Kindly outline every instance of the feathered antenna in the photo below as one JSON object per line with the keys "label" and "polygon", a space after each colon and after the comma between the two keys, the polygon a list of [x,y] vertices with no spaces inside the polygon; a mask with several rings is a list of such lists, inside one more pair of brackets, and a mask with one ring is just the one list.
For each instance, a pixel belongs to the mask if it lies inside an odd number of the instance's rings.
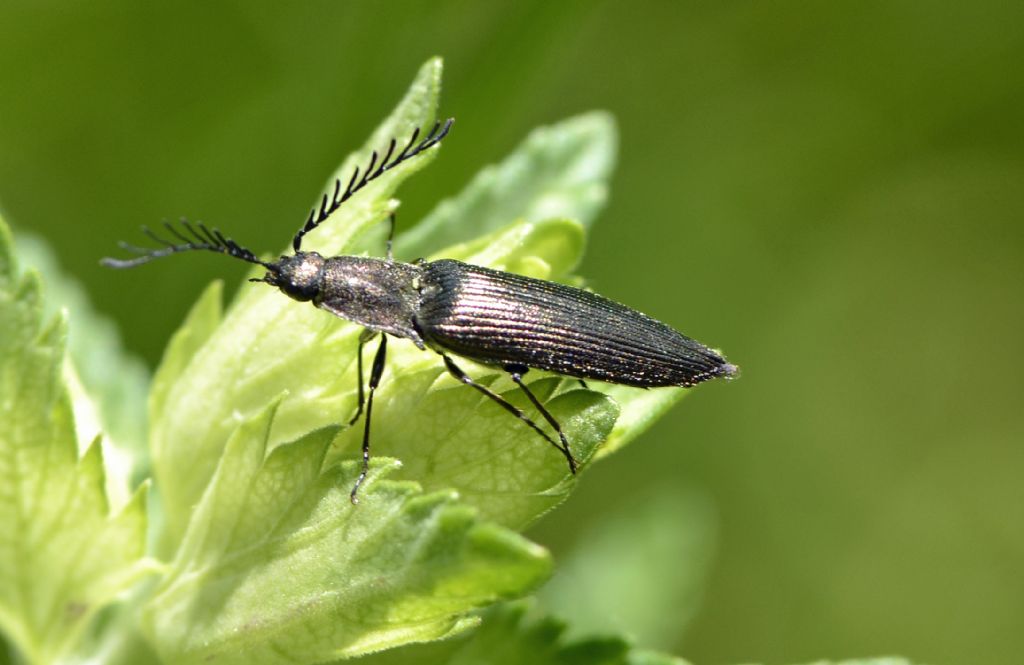
{"label": "feathered antenna", "polygon": [[100,263],[105,266],[118,269],[135,267],[163,257],[186,251],[205,250],[224,254],[251,263],[260,265],[269,269],[271,265],[256,257],[253,252],[241,246],[230,238],[225,236],[217,228],[210,228],[199,222],[194,224],[183,218],[180,221],[180,230],[166,220],[162,225],[175,240],[168,240],[143,225],[142,232],[161,247],[155,249],[137,246],[124,242],[118,242],[121,249],[139,255],[131,259],[103,258]]}
{"label": "feathered antenna", "polygon": [[[210,228],[200,222],[192,223],[182,217],[178,227],[166,221],[162,224],[173,239],[169,240],[143,225],[142,232],[161,247],[155,248],[140,247],[123,242],[118,243],[121,248],[138,256],[130,259],[103,258],[100,263],[107,267],[120,269],[138,266],[159,258],[187,251],[202,250],[216,252],[273,270],[275,265],[262,261],[251,251],[225,236],[216,228]],[[300,251],[302,238],[323,222],[353,195],[382,174],[439,143],[448,133],[454,121],[451,117],[443,125],[437,121],[427,136],[417,143],[421,130],[416,128],[404,149],[395,156],[396,140],[392,139],[382,159],[375,150],[360,178],[361,169],[357,166],[343,192],[340,179],[336,180],[333,195],[329,197],[325,194],[319,208],[313,208],[306,222],[293,238],[293,247],[296,252]]]}
{"label": "feathered antenna", "polygon": [[322,223],[347,200],[366,185],[384,173],[440,142],[448,133],[455,119],[450,117],[442,126],[440,121],[436,122],[428,135],[417,144],[421,128],[416,128],[404,149],[392,158],[396,145],[396,140],[392,138],[385,153],[378,163],[379,153],[374,151],[360,179],[360,168],[357,166],[343,192],[341,179],[336,179],[333,195],[324,194],[320,206],[312,209],[305,223],[295,235],[293,241],[294,252],[300,251],[303,237]]}

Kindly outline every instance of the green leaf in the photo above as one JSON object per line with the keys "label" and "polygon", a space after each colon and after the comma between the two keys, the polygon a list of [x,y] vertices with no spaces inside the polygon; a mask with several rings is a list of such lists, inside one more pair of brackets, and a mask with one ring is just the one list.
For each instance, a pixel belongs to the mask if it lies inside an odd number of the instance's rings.
{"label": "green leaf", "polygon": [[[442,60],[436,57],[427,61],[420,69],[406,94],[389,116],[373,132],[363,147],[349,155],[328,179],[323,191],[333,192],[337,179],[345,185],[357,167],[363,168],[370,161],[371,153],[384,150],[393,138],[400,142],[418,129],[425,135],[436,120],[441,88]],[[332,218],[304,240],[303,249],[314,249],[326,254],[336,254],[351,247],[353,243],[375,223],[382,220],[397,207],[397,203],[388,199],[405,179],[431,162],[437,154],[437,149],[432,150],[399,166],[369,185],[358,195],[349,200]],[[321,204],[319,196],[314,205]]]}
{"label": "green leaf", "polygon": [[[363,427],[345,429],[327,446],[327,433],[355,410],[357,326],[293,301],[265,285],[245,286],[222,316],[218,286],[203,295],[169,349],[155,380],[151,411],[154,468],[168,518],[159,550],[176,562],[146,612],[148,635],[167,658],[191,660],[219,657],[270,658],[276,650],[302,654],[301,660],[356,654],[446,635],[468,627],[465,611],[498,598],[522,594],[544,576],[543,555],[519,537],[482,519],[520,528],[566,498],[576,482],[560,453],[504,410],[446,374],[438,356],[401,339],[392,344],[373,414],[373,454],[401,456],[404,467],[378,457],[357,509],[346,498],[355,478]],[[518,168],[500,168],[485,186],[498,194],[486,235],[443,250],[444,256],[551,280],[571,282],[585,241],[581,221],[561,218],[528,219],[539,210],[556,209],[587,218],[602,199],[613,131],[607,118],[592,116],[534,135],[509,162]],[[620,406],[600,391],[583,389],[573,380],[530,372],[530,388],[562,424],[577,457],[586,464],[614,431]],[[361,192],[314,235],[324,253],[351,253],[369,245],[367,230],[397,204],[388,198],[403,179],[428,163],[433,151],[387,174]],[[437,100],[439,62],[426,65],[412,90],[364,149],[337,172],[347,176],[370,148],[432,120]],[[502,371],[460,360],[465,370],[543,423],[535,410]],[[445,227],[469,230],[476,207],[458,206],[447,213]],[[616,392],[627,410],[646,391],[621,389]],[[618,435],[624,443],[644,421],[634,416]],[[436,541],[411,573],[401,567]],[[550,188],[528,180],[539,171],[553,176]],[[508,198],[518,182],[526,192]],[[554,176],[556,166],[573,171]],[[377,482],[385,470],[392,480]]]}
{"label": "green leaf", "polygon": [[582,255],[585,240],[584,229],[579,223],[572,220],[557,218],[532,222],[523,220],[509,224],[490,233],[444,249],[429,258],[450,258],[542,279],[566,281],[570,272],[578,263]]}
{"label": "green leaf", "polygon": [[67,349],[70,362],[64,371],[72,399],[79,449],[83,450],[102,432],[104,437],[107,490],[113,506],[123,506],[129,499],[132,491],[148,474],[147,424],[145,406],[150,374],[141,360],[125,351],[114,322],[96,311],[82,286],[62,270],[54,253],[43,239],[35,234],[19,231],[17,235],[17,255],[22,264],[40,273],[47,285],[43,305],[44,316],[52,316],[66,308],[69,324]]}
{"label": "green leaf", "polygon": [[96,440],[79,460],[73,417],[68,393],[62,379],[66,333],[62,316],[44,324],[40,283],[34,274],[17,277],[8,228],[0,219],[0,489],[0,524],[5,525],[0,541],[0,626],[28,663],[52,662],[73,648],[87,623],[96,612],[145,574],[147,567],[142,558],[146,525],[144,487],[115,515],[109,514],[102,449]]}
{"label": "green leaf", "polygon": [[[484,168],[460,194],[439,204],[426,219],[397,238],[396,252],[407,257],[433,255],[469,260],[470,251],[460,256],[459,245],[439,252],[446,245],[464,242],[468,238],[495,231],[517,220],[538,222],[561,217],[588,226],[606,202],[609,180],[616,159],[617,134],[613,117],[604,112],[590,112],[548,127],[538,128],[500,164]],[[666,411],[686,394],[683,390],[671,389],[644,391],[625,386],[604,385],[600,391],[619,403],[620,413],[614,429],[597,451],[598,459],[622,448],[644,431]],[[484,252],[472,261],[482,265],[543,278],[567,281],[567,273],[575,267],[582,252],[580,246],[572,263],[546,273],[530,269],[524,264],[504,263]],[[500,253],[511,239],[486,237],[471,244],[472,249],[483,250],[486,241]]]}
{"label": "green leaf", "polygon": [[[168,355],[173,364],[188,356],[185,367],[160,372],[150,415],[154,474],[161,491],[167,524],[158,549],[164,555],[172,554],[187,525],[191,512],[210,480],[228,436],[240,422],[260,412],[283,391],[290,393],[275,420],[274,445],[340,420],[349,407],[345,398],[355,386],[348,370],[354,358],[357,327],[310,307],[299,305],[266,285],[244,285],[221,321],[198,348]],[[308,237],[308,247],[332,254],[344,252],[368,227],[383,220],[395,204],[388,199],[402,181],[434,158],[436,148],[387,172],[346,203],[329,221]],[[441,62],[435,58],[422,67],[407,95],[361,149],[348,157],[336,174],[347,179],[356,165],[365,165],[372,150],[385,147],[390,137],[407,138],[416,127],[427,127],[433,122],[440,83]]]}
{"label": "green leaf", "polygon": [[165,413],[168,395],[203,344],[209,339],[220,323],[222,315],[223,282],[217,279],[207,287],[193,305],[182,324],[169,341],[151,387],[149,399],[149,412],[154,413]]}
{"label": "green leaf", "polygon": [[621,497],[621,502],[581,533],[566,556],[561,558],[557,572],[537,595],[544,609],[558,616],[571,617],[571,635],[618,634],[650,647],[669,648],[677,644],[699,608],[714,549],[716,522],[714,511],[709,498],[697,492],[663,487]]}
{"label": "green leaf", "polygon": [[[510,527],[521,528],[565,499],[575,484],[562,454],[492,401],[449,377],[436,366],[420,369],[413,367],[425,361],[402,354],[389,369],[402,374],[401,382],[381,392],[374,415],[374,446],[389,455],[397,455],[405,462],[397,477],[417,480],[427,491],[455,487],[463,500],[479,509],[484,516]],[[612,428],[617,412],[616,404],[598,393],[580,389],[570,382],[549,376],[529,383],[530,388],[560,422],[579,461],[585,463]],[[475,368],[474,376],[542,423],[540,417],[515,385],[491,368],[458,361],[464,369]],[[338,454],[349,456],[360,446],[361,432],[352,428],[339,437]]]}
{"label": "green leaf", "polygon": [[498,605],[481,613],[481,625],[473,632],[438,643],[408,647],[374,655],[359,661],[363,665],[401,665],[417,663],[429,663],[433,665],[517,665],[525,663],[532,665],[688,665],[684,660],[660,653],[633,649],[627,640],[616,637],[595,637],[573,640],[565,639],[566,624],[549,616],[533,617],[530,603],[516,602]]}
{"label": "green leaf", "polygon": [[[373,448],[404,460],[398,477],[416,480],[428,491],[454,487],[464,500],[479,509],[485,517],[514,528],[523,527],[565,499],[576,482],[560,452],[495,403],[449,376],[436,354],[422,352],[410,344],[389,345],[388,364],[374,403]],[[521,272],[545,279],[562,279],[577,260],[582,247],[582,227],[566,220],[550,220],[539,223],[519,222],[478,240],[443,251],[445,256],[500,269],[516,268]],[[527,385],[561,424],[579,461],[586,462],[613,429],[619,406],[600,393],[581,389],[577,382],[538,373]],[[457,363],[477,380],[488,385],[540,423],[542,418],[502,370],[460,359]],[[341,434],[332,453],[333,458],[354,456],[361,446],[362,428],[350,428]],[[357,381],[354,372],[351,377],[353,391]]]}
{"label": "green leaf", "polygon": [[608,181],[616,159],[617,134],[612,116],[602,112],[591,112],[561,122],[553,126],[538,128],[500,164],[484,168],[460,194],[439,204],[431,214],[397,240],[396,249],[399,255],[411,258],[432,254],[445,247],[501,228],[517,220],[536,222],[556,218],[572,219],[588,227],[607,199]]}
{"label": "green leaf", "polygon": [[348,657],[411,642],[436,639],[466,629],[465,611],[503,598],[520,595],[546,578],[551,564],[545,551],[512,533],[479,521],[472,510],[455,502],[453,492],[421,493],[415,484],[382,479],[398,463],[377,458],[361,492],[361,503],[353,506],[348,495],[359,468],[350,462],[320,468],[336,428],[319,429],[291,443],[280,445],[265,457],[273,420],[279,407],[276,402],[254,419],[242,423],[229,440],[219,466],[190,523],[176,560],[143,617],[154,645],[167,662],[274,663],[317,662],[336,657]]}
{"label": "green leaf", "polygon": [[[159,373],[155,391],[166,391],[167,399],[153,399],[154,468],[167,503],[168,532],[163,551],[171,552],[232,428],[264,407],[282,391],[288,392],[271,435],[271,448],[315,428],[345,421],[353,409],[358,385],[355,358],[358,327],[291,301],[262,286],[245,287],[222,321],[170,383]],[[496,405],[448,376],[437,356],[400,341],[390,346],[388,364],[376,401],[373,444],[374,453],[399,456],[405,464],[397,476],[420,482],[426,491],[454,488],[486,517],[512,527],[522,527],[565,499],[575,482],[559,452]],[[614,123],[604,114],[588,114],[533,133],[509,158],[477,179],[457,198],[441,205],[413,235],[429,227],[442,237],[464,241],[438,254],[540,278],[572,282],[571,270],[578,264],[585,238],[580,220],[590,220],[604,200],[608,175],[614,155]],[[619,447],[649,423],[652,405],[663,408],[678,398],[681,390],[645,391],[614,386],[615,401],[600,392],[579,389],[577,382],[557,380],[533,371],[528,385],[562,424],[578,458],[585,461],[596,455],[601,445]],[[312,236],[325,232],[327,251],[353,251],[366,226],[386,212],[385,199],[399,180],[387,176],[353,200],[363,207],[344,208]],[[438,81],[436,63],[429,63],[395,114],[374,134],[378,139],[433,118]],[[539,421],[541,417],[500,370],[460,361],[476,380],[490,386]],[[359,455],[361,427],[344,432],[331,454],[331,460]],[[366,159],[364,151],[348,159],[337,174],[342,176]],[[578,218],[530,219],[548,211],[560,211]],[[399,236],[407,248],[425,249],[428,245]],[[472,240],[471,229],[491,231]],[[621,409],[628,416],[615,425]]]}

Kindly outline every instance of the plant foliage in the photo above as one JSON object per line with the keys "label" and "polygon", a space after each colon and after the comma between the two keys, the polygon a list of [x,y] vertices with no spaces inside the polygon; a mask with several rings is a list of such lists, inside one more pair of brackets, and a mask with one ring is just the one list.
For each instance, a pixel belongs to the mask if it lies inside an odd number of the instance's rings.
{"label": "plant foliage", "polygon": [[[44,314],[39,279],[33,271],[18,272],[8,231],[0,221],[0,572],[0,627],[19,658],[31,664],[89,659],[98,663],[311,663],[361,656],[384,663],[682,663],[677,659],[634,649],[620,637],[567,639],[562,623],[509,601],[533,592],[552,572],[549,554],[516,532],[565,499],[576,484],[560,456],[520,423],[446,375],[435,355],[395,343],[377,399],[373,466],[357,506],[347,496],[358,471],[359,430],[342,427],[355,407],[357,326],[283,297],[267,286],[246,284],[225,309],[220,282],[207,288],[171,340],[149,390],[148,415],[114,407],[129,385],[89,367],[82,373],[91,389],[78,390],[76,364],[85,366],[90,344],[102,344],[112,373],[132,366],[83,304],[73,316],[94,332],[81,351],[65,357],[65,317]],[[604,201],[615,152],[615,127],[605,114],[589,114],[535,132],[501,164],[486,169],[460,194],[442,204],[418,226],[398,239],[400,253],[451,257],[546,279],[573,282],[587,226]],[[581,460],[590,462],[626,444],[683,393],[678,390],[587,389],[558,377],[531,374],[531,388],[562,423]],[[436,149],[382,175],[308,238],[309,246],[327,254],[354,253],[375,247],[378,226],[398,205],[392,197],[403,181],[432,162]],[[433,59],[423,66],[405,97],[362,146],[344,160],[330,182],[366,162],[371,151],[435,122],[442,65]],[[76,433],[75,414],[92,413],[105,431],[140,432],[148,418],[148,445],[115,445],[135,475],[151,473],[156,494],[147,502],[148,478],[121,500],[110,501],[104,452],[111,442]],[[492,368],[470,365],[475,378],[527,408],[508,379]],[[131,386],[146,385],[136,371]]]}

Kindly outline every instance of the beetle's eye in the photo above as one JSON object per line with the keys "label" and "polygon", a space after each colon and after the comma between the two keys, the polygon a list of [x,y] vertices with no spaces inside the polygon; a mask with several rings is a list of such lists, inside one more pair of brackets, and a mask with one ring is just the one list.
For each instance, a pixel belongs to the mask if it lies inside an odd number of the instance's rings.
{"label": "beetle's eye", "polygon": [[316,291],[310,288],[308,284],[303,284],[292,281],[287,281],[278,285],[286,294],[295,299],[301,301],[306,301],[312,298]]}

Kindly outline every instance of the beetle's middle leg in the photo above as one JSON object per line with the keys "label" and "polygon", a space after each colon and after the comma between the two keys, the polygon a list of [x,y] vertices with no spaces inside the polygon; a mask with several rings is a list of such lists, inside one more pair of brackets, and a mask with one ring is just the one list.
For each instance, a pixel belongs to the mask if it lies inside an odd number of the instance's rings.
{"label": "beetle's middle leg", "polygon": [[476,382],[454,363],[448,355],[440,353],[450,374],[461,382],[479,391],[524,422],[569,459],[571,472],[575,473],[576,469],[575,462],[568,448],[564,448],[545,432],[521,410],[487,387]]}
{"label": "beetle's middle leg", "polygon": [[577,462],[573,456],[567,439],[559,423],[527,387],[521,378],[528,372],[528,367],[517,365],[508,365],[503,368],[509,373],[512,380],[516,383],[551,426],[557,433],[562,444],[560,449],[567,460],[571,472],[575,475],[577,468]]}
{"label": "beetle's middle leg", "polygon": [[[371,371],[366,400],[366,413],[364,423],[364,429],[362,445],[362,469],[350,494],[351,503],[358,503],[357,493],[369,470],[369,462],[370,430],[372,411],[373,397],[382,375],[385,363],[387,335],[382,333],[381,338]],[[364,340],[361,336],[360,343],[360,350]],[[375,333],[371,333],[368,337],[372,337]],[[360,362],[360,375],[361,373],[361,360]],[[360,379],[360,387],[362,383]]]}
{"label": "beetle's middle leg", "polygon": [[377,333],[369,329],[364,328],[358,339],[357,358],[358,390],[358,404],[356,412],[352,418],[348,421],[347,425],[352,426],[358,419],[363,411],[365,398],[363,384],[363,348],[365,343],[373,339]]}

